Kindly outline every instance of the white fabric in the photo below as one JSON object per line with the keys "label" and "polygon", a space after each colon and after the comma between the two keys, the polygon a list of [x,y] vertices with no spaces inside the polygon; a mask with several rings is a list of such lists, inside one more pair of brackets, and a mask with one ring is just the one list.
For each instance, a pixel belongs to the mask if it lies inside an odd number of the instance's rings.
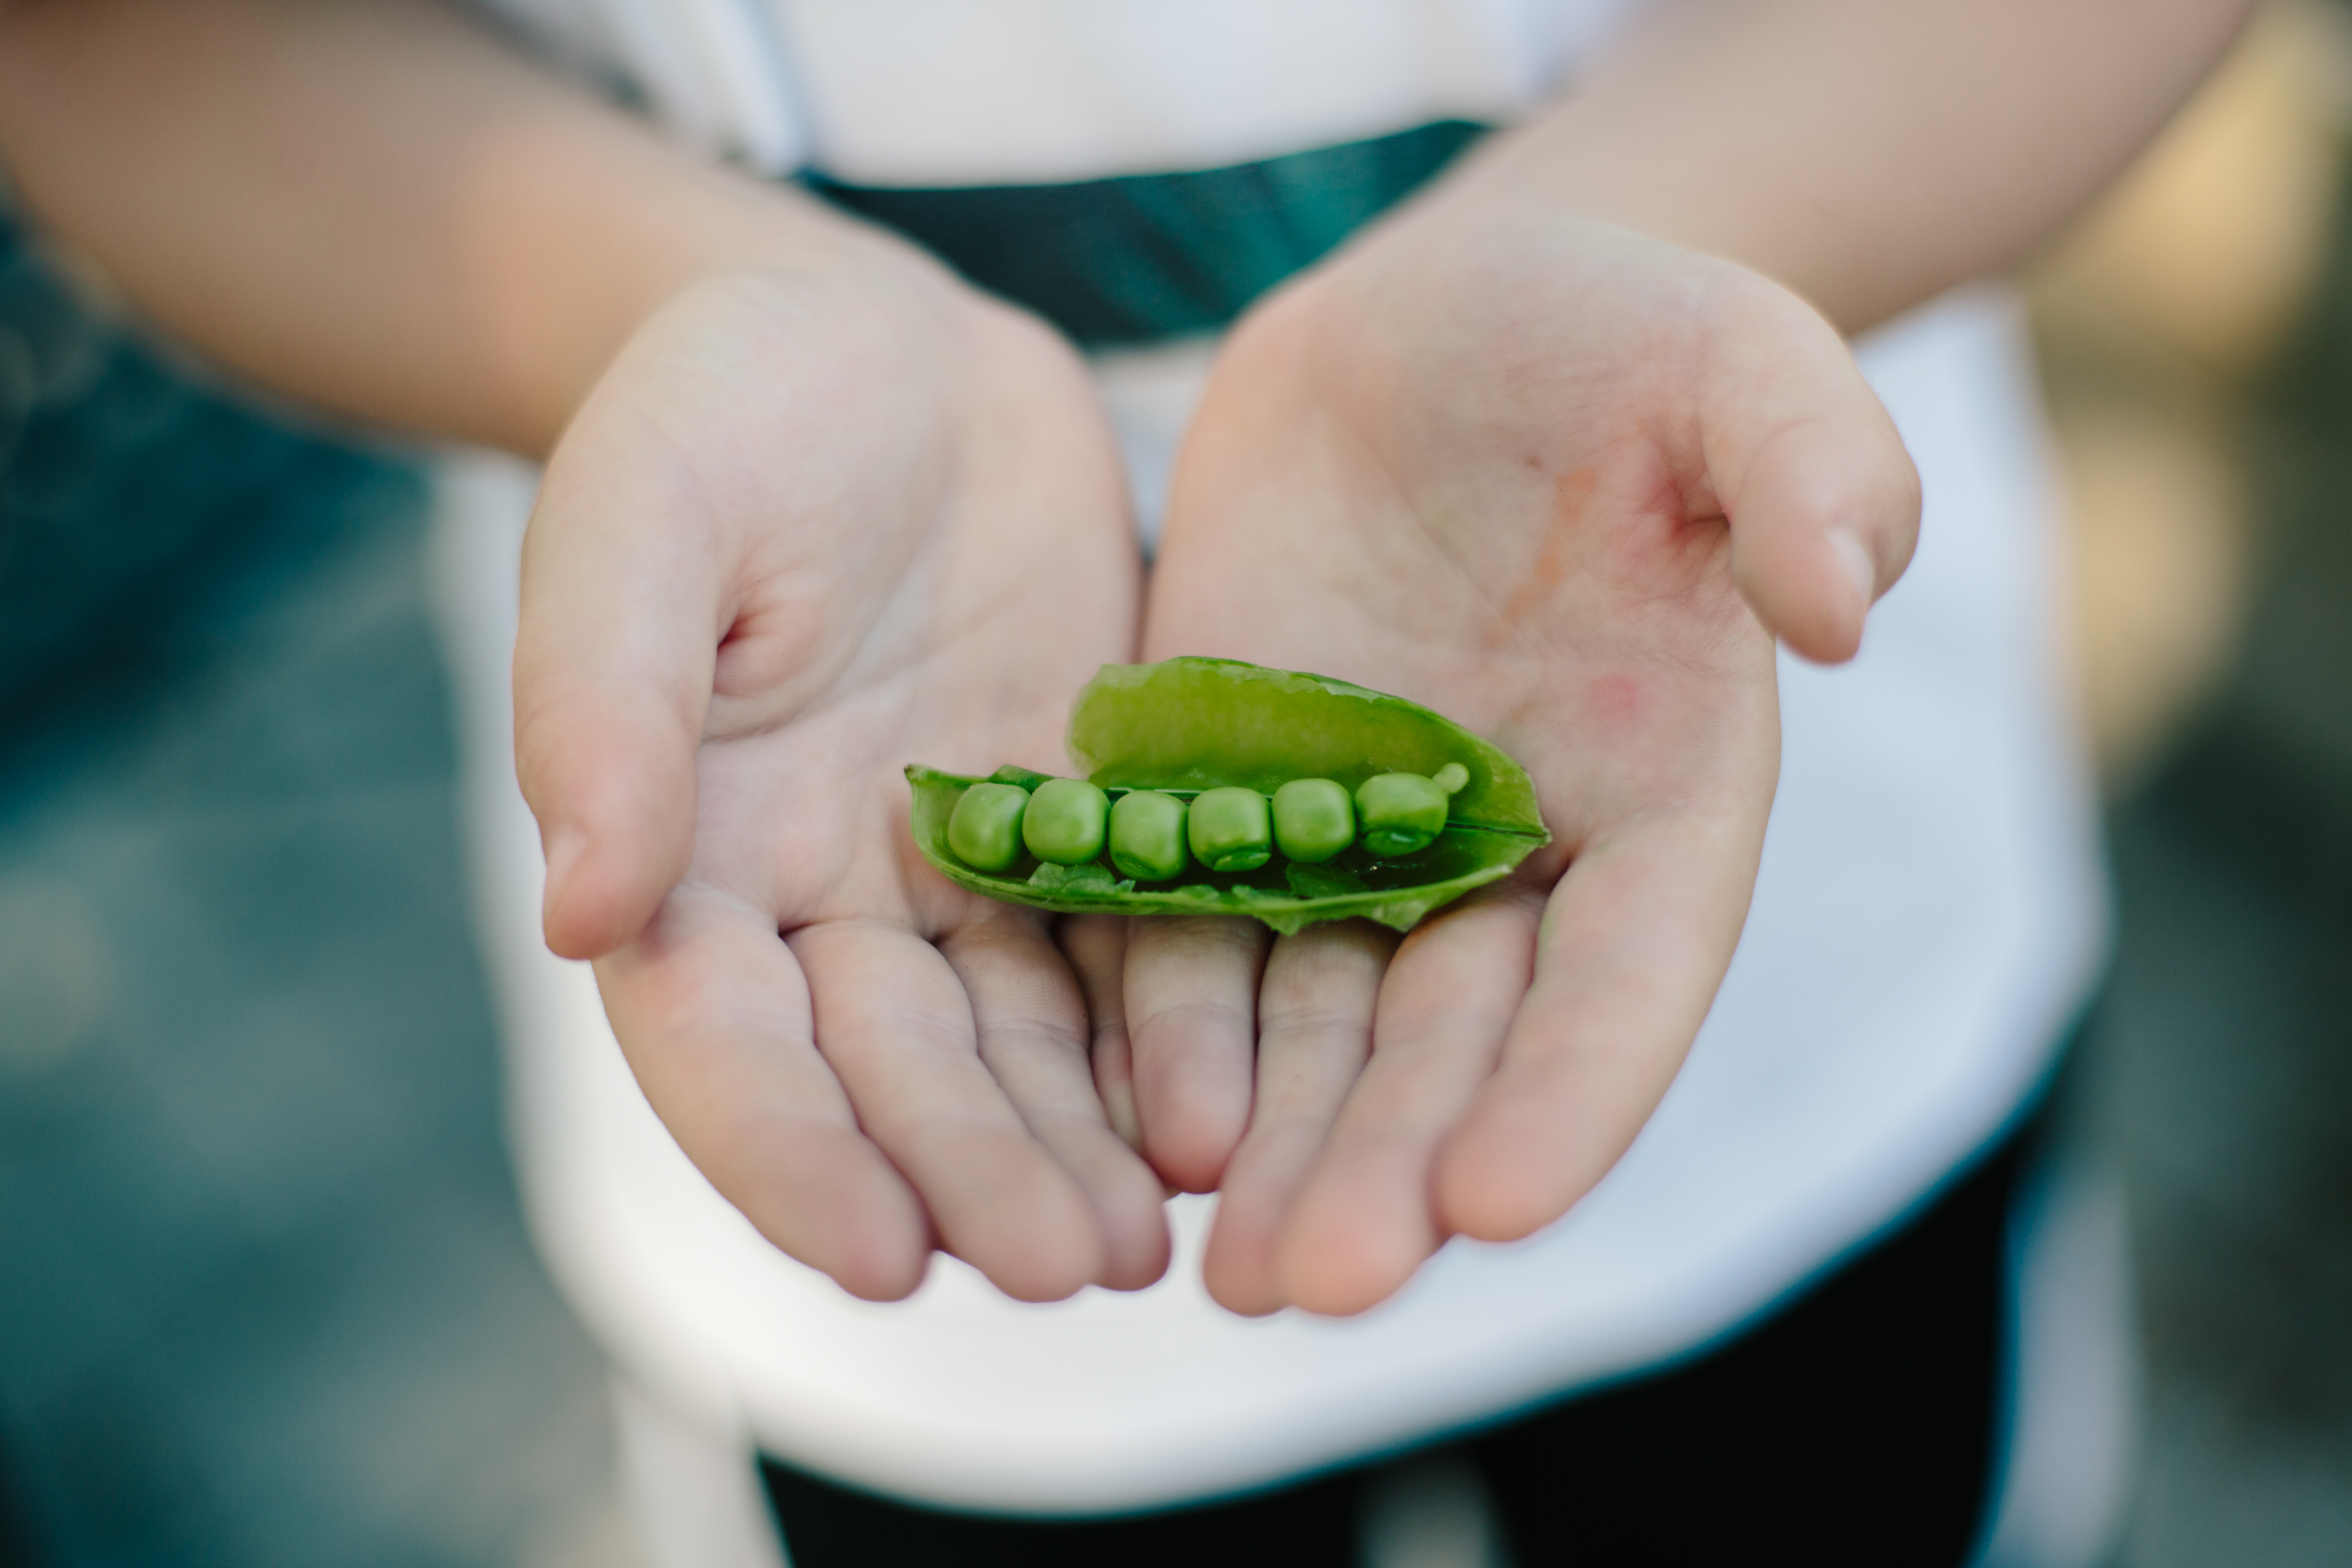
{"label": "white fabric", "polygon": [[619,1474],[644,1547],[655,1568],[788,1568],[754,1456],[734,1432],[714,1427],[696,1411],[682,1416],[619,1376],[610,1387]]}
{"label": "white fabric", "polygon": [[1063,182],[1119,174],[1212,167],[1385,133],[1438,119],[1509,120],[1550,90],[1570,61],[1602,40],[1630,0],[480,0],[575,57],[618,63],[669,125],[688,142],[776,174],[808,164],[845,182],[906,186]]}
{"label": "white fabric", "polygon": [[[1500,0],[770,0],[813,127],[812,160],[839,179],[886,185],[1068,181],[1122,173],[1228,164],[1384,132],[1438,118],[1507,118],[1533,100],[1552,77],[1564,39],[1541,37],[1539,19],[1558,10]],[[970,129],[955,138],[932,133],[944,120]]]}
{"label": "white fabric", "polygon": [[1097,354],[1091,362],[1096,387],[1121,447],[1138,531],[1147,553],[1156,554],[1180,436],[1189,424],[1213,361],[1218,339],[1184,339],[1147,348],[1112,351]]}
{"label": "white fabric", "polygon": [[603,1342],[648,1386],[811,1468],[951,1506],[1047,1511],[1143,1506],[1260,1482],[1494,1415],[1534,1397],[1675,1357],[1727,1331],[1912,1207],[2004,1124],[2037,1079],[2098,963],[2102,930],[2088,804],[2057,696],[2051,499],[2020,318],[2009,298],[1987,290],[1946,301],[1874,336],[1860,355],[1920,463],[1928,506],[1918,560],[1874,616],[1864,657],[1837,672],[1783,661],[1784,769],[1747,938],[1685,1069],[1626,1160],[1561,1225],[1513,1247],[1454,1242],[1396,1300],[1356,1321],[1232,1318],[1209,1303],[1197,1278],[1209,1199],[1177,1200],[1178,1263],[1152,1290],[1023,1307],[946,1258],[908,1304],[865,1305],[768,1247],[684,1159],[637,1092],[605,1025],[590,975],[540,946],[538,840],[511,779],[506,701],[516,544],[530,477],[481,461],[451,470],[442,575],[460,672],[485,942],[509,1037],[515,1134],[528,1205],[551,1265]]}

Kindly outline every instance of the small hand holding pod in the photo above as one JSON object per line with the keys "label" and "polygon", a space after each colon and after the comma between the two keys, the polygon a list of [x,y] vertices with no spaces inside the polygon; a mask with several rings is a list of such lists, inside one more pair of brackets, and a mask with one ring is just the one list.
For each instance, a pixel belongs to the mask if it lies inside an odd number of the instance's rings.
{"label": "small hand holding pod", "polygon": [[1337,680],[1225,660],[1181,658],[1151,666],[1106,666],[1073,705],[1067,749],[1087,779],[1062,779],[1009,767],[984,781],[910,764],[912,837],[928,861],[961,887],[1010,901],[1064,912],[1248,914],[1284,932],[1322,921],[1362,916],[1402,930],[1473,889],[1503,877],[1548,838],[1528,775],[1500,750],[1425,708]]}

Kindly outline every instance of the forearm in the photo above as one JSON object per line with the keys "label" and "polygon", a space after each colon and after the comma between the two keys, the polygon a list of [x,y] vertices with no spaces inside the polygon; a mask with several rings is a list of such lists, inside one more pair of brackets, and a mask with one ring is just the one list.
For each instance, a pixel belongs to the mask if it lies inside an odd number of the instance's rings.
{"label": "forearm", "polygon": [[1797,289],[1848,332],[1862,330],[1963,279],[2011,267],[2099,190],[2187,99],[2252,9],[2248,0],[1690,0],[1645,25],[1543,120],[1496,142],[1464,171],[1456,189],[1574,211],[1743,263]]}
{"label": "forearm", "polygon": [[883,242],[793,194],[706,165],[590,95],[520,59],[460,18],[425,5],[291,0],[55,0],[0,7],[0,146],[22,197],[44,223],[94,258],[135,304],[220,360],[282,391],[369,420],[544,454],[602,367],[653,307],[698,275],[743,264],[827,266],[865,257]]}

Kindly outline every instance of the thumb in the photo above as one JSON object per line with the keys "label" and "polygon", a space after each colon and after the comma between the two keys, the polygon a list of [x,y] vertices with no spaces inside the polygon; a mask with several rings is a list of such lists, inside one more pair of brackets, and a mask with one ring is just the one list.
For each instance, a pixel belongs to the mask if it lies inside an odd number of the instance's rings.
{"label": "thumb", "polygon": [[1718,338],[1711,395],[1701,415],[1706,468],[1730,529],[1732,580],[1763,625],[1800,656],[1822,663],[1842,662],[1857,653],[1868,608],[1902,575],[1916,548],[1921,505],[1918,476],[1892,420],[1832,328],[1792,296],[1780,295],[1763,314]]}
{"label": "thumb", "polygon": [[551,463],[524,542],[519,637],[513,669],[518,777],[540,825],[548,869],[542,920],[547,945],[563,957],[590,958],[610,952],[637,934],[688,868],[694,849],[698,756],[723,621],[722,573],[677,460],[635,461],[641,454],[568,440]]}

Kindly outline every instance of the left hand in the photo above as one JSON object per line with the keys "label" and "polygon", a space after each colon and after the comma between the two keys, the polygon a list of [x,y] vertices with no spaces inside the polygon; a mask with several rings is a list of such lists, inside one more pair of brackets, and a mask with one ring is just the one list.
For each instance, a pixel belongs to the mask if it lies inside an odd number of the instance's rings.
{"label": "left hand", "polygon": [[1213,654],[1329,674],[1419,700],[1497,742],[1529,769],[1554,840],[1508,879],[1432,917],[1403,940],[1355,921],[1272,942],[1247,921],[1139,922],[1125,985],[1145,1152],[1173,1184],[1223,1191],[1205,1268],[1212,1293],[1233,1310],[1360,1311],[1393,1293],[1450,1234],[1517,1239],[1561,1216],[1621,1156],[1666,1090],[1713,999],[1744,922],[1778,772],[1774,636],[1810,658],[1850,658],[1870,604],[1906,565],[1917,529],[1918,482],[1899,437],[1832,327],[1794,295],[1741,268],[1600,225],[1521,208],[1424,205],[1270,300],[1234,331],[1181,456],[1146,617],[1145,658]]}

